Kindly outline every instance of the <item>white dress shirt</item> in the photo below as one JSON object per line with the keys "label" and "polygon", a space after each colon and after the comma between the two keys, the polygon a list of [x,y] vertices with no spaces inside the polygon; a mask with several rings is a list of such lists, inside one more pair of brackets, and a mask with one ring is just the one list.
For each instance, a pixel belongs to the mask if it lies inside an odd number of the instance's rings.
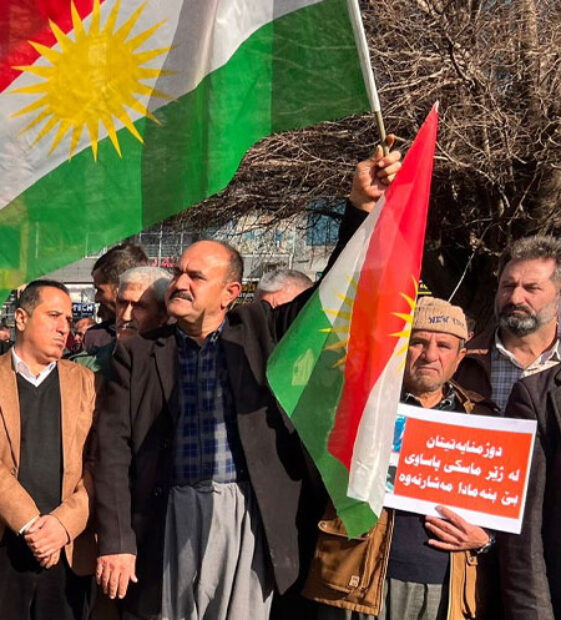
{"label": "white dress shirt", "polygon": [[[12,347],[11,352],[15,370],[15,372],[35,387],[40,386],[43,381],[49,376],[56,366],[56,361],[52,362],[47,366],[37,375],[34,374],[29,367],[17,354],[14,347]],[[24,533],[40,515],[37,515],[22,527],[19,531],[20,535]]]}
{"label": "white dress shirt", "polygon": [[39,387],[44,380],[49,376],[56,366],[56,361],[52,362],[48,365],[37,375],[34,374],[29,367],[18,355],[15,350],[15,346],[11,348],[11,350],[15,371],[15,372],[21,376],[35,387]]}

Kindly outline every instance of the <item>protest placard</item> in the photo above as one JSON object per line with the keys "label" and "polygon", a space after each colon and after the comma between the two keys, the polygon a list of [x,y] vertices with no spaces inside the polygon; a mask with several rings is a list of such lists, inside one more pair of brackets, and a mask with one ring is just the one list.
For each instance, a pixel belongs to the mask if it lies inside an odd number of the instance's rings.
{"label": "protest placard", "polygon": [[535,421],[465,414],[421,408],[400,404],[395,429],[393,450],[388,473],[385,506],[422,514],[440,516],[435,506],[442,505],[451,508],[471,523],[501,531],[520,533],[536,428]]}

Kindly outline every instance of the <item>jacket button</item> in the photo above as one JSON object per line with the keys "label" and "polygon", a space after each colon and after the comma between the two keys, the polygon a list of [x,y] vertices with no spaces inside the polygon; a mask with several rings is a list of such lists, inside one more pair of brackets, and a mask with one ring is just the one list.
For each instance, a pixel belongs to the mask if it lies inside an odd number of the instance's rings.
{"label": "jacket button", "polygon": [[153,495],[154,497],[158,497],[162,495],[162,487],[158,486],[157,488],[156,486],[153,492]]}
{"label": "jacket button", "polygon": [[171,445],[171,441],[168,439],[164,439],[162,442],[162,448],[167,450],[170,446]]}
{"label": "jacket button", "polygon": [[12,469],[11,467],[10,473],[14,476],[16,476],[17,472],[16,468],[14,466]]}

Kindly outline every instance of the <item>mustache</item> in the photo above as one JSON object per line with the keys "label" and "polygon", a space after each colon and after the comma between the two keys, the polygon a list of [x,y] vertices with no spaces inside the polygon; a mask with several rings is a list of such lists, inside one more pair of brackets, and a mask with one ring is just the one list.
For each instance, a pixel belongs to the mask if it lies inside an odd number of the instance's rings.
{"label": "mustache", "polygon": [[531,309],[527,306],[523,304],[515,304],[509,303],[501,309],[500,314],[501,316],[508,315],[514,312],[523,312],[529,316],[533,316]]}
{"label": "mustache", "polygon": [[193,297],[192,296],[189,292],[184,290],[178,289],[173,292],[170,296],[170,300],[177,298],[183,299],[191,302],[193,301]]}
{"label": "mustache", "polygon": [[418,361],[417,366],[418,369],[429,369],[438,370],[440,369],[439,365],[435,365],[434,362],[426,362]]}
{"label": "mustache", "polygon": [[136,331],[137,329],[136,325],[131,321],[126,321],[128,322],[123,322],[118,324],[118,329],[125,330],[125,329],[134,330]]}

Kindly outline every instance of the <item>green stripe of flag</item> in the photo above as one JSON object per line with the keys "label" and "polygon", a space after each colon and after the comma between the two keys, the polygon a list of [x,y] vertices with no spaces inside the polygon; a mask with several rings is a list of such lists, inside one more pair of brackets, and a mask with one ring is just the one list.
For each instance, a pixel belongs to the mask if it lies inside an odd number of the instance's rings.
{"label": "green stripe of flag", "polygon": [[261,28],[241,46],[227,64],[204,79],[196,90],[159,109],[156,114],[162,126],[144,118],[134,123],[146,144],[140,144],[126,129],[117,133],[123,155],[120,160],[108,138],[99,143],[98,164],[94,163],[90,148],[79,153],[28,189],[0,212],[0,296],[19,284],[69,263],[164,219],[223,189],[230,181],[247,149],[261,138],[273,132],[307,125],[369,109],[345,0],[326,0],[285,16]]}
{"label": "green stripe of flag", "polygon": [[[334,424],[336,409],[342,393],[344,377],[341,367],[336,365],[346,351],[325,349],[331,345],[340,342],[340,337],[330,330],[332,325],[324,311],[318,290],[316,291],[292,326],[288,337],[283,339],[269,360],[267,375],[270,384],[283,408],[287,412],[318,469],[339,515],[344,521],[349,536],[363,535],[365,522],[374,525],[377,520],[368,504],[351,499],[346,495],[349,471],[328,450],[328,439]],[[314,416],[310,413],[319,410],[323,414]],[[306,349],[302,350],[302,342],[306,342]]]}

